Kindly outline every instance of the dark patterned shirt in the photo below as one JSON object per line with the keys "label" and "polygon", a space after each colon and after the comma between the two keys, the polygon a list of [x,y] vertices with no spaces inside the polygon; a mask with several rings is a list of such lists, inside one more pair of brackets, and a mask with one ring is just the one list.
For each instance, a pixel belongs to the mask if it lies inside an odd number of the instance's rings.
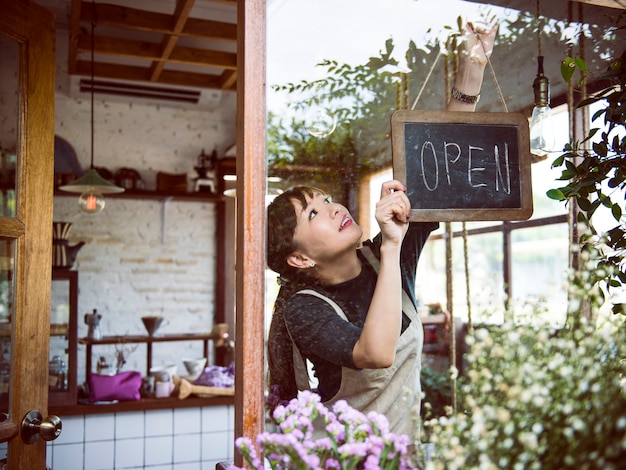
{"label": "dark patterned shirt", "polygon": [[[315,375],[318,380],[318,391],[323,401],[329,400],[338,392],[341,382],[341,367],[355,368],[352,357],[353,349],[360,335],[373,295],[378,275],[359,252],[363,267],[360,274],[354,279],[335,285],[318,285],[310,287],[332,299],[341,307],[349,322],[345,322],[326,301],[310,295],[295,295],[287,301],[285,312],[285,322],[295,343],[302,355],[312,363]],[[438,227],[438,223],[411,223],[403,242],[401,256],[401,267],[403,287],[416,304],[414,289],[417,263],[423,247],[430,233]],[[372,240],[365,242],[379,259],[381,239],[380,234]],[[409,320],[404,314],[402,332],[409,325]]]}

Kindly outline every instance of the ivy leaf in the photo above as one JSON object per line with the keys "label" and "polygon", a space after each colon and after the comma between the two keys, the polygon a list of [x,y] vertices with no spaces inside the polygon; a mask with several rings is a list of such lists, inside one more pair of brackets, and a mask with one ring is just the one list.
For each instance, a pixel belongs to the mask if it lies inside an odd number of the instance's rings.
{"label": "ivy leaf", "polygon": [[570,82],[576,69],[576,65],[575,61],[571,57],[567,57],[563,61],[561,65],[561,74],[566,83]]}
{"label": "ivy leaf", "polygon": [[548,198],[559,201],[562,201],[566,199],[563,193],[560,189],[549,189],[546,194]]}
{"label": "ivy leaf", "polygon": [[614,314],[622,314],[622,315],[626,314],[626,304],[621,303],[619,304],[615,304],[612,306],[612,310]]}
{"label": "ivy leaf", "polygon": [[573,59],[576,65],[581,71],[586,73],[588,70],[587,65],[584,59],[580,58],[581,57],[577,57]]}
{"label": "ivy leaf", "polygon": [[608,187],[613,188],[618,187],[621,182],[621,180],[619,178],[615,177],[610,179],[609,179],[607,183]]}
{"label": "ivy leaf", "polygon": [[552,168],[555,168],[560,166],[563,164],[565,157],[565,155],[561,155],[554,160],[552,164]]}
{"label": "ivy leaf", "polygon": [[588,199],[584,198],[579,198],[577,201],[578,205],[580,209],[586,212],[590,210],[592,206],[590,201]]}
{"label": "ivy leaf", "polygon": [[598,155],[602,157],[606,157],[608,152],[606,143],[602,142],[595,142],[597,143],[593,143],[593,149]]}
{"label": "ivy leaf", "polygon": [[620,220],[622,216],[622,210],[619,204],[613,204],[611,209],[613,216],[614,217],[616,221],[620,221]]}

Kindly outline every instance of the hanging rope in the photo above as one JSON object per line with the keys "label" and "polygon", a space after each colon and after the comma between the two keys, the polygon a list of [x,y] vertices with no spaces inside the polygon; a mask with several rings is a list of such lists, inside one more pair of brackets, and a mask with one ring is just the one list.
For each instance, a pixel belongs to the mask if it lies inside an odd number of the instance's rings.
{"label": "hanging rope", "polygon": [[[410,109],[414,110],[422,95],[429,80],[437,65],[442,52],[439,52],[432,64],[422,85]],[[487,55],[487,63],[497,91],[500,103],[501,103],[505,112],[509,112],[506,102],[490,58]],[[476,38],[480,42],[482,49],[486,51],[484,43],[480,35],[476,34]]]}
{"label": "hanging rope", "polygon": [[[456,343],[455,324],[453,298],[453,272],[452,265],[453,257],[452,242],[453,236],[451,223],[447,221],[445,225],[446,255],[446,289],[447,303],[446,308],[450,318],[449,323],[450,332],[449,339],[449,358],[450,366],[456,367]],[[446,94],[446,104],[450,98],[450,92],[451,88],[450,84],[451,80],[450,64],[453,59],[450,55],[447,55],[445,63],[444,79]],[[451,397],[451,404],[453,413],[457,413],[456,380],[456,374],[450,375]]]}
{"label": "hanging rope", "polygon": [[466,222],[463,222],[462,226],[465,267],[466,294],[466,301],[468,317],[468,330],[472,330],[472,311],[470,289],[469,263],[468,248],[468,238],[467,231]]}
{"label": "hanging rope", "polygon": [[411,105],[411,110],[414,110],[418,102],[421,97],[426,85],[432,74],[438,62],[440,55],[441,57],[441,52],[439,52],[439,53],[436,57],[431,67],[417,96],[412,106]]}

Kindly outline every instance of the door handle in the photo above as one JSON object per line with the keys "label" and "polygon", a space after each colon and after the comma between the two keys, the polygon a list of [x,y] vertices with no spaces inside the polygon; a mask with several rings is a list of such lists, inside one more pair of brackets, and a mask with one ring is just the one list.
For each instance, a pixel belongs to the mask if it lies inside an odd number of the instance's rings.
{"label": "door handle", "polygon": [[21,425],[21,436],[24,442],[28,444],[33,444],[37,439],[39,437],[45,441],[51,441],[57,438],[62,433],[62,423],[60,418],[55,415],[50,415],[44,419],[41,413],[36,410],[31,410],[23,419]]}

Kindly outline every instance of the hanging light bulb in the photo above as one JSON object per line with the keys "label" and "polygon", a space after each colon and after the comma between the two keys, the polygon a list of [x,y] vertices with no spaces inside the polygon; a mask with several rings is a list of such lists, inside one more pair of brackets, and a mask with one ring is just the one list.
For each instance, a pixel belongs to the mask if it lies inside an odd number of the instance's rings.
{"label": "hanging light bulb", "polygon": [[549,80],[544,74],[542,49],[541,44],[541,33],[543,26],[540,17],[540,0],[537,0],[537,12],[538,26],[537,30],[538,50],[538,66],[537,75],[533,83],[534,97],[534,106],[531,117],[530,124],[530,150],[533,157],[533,162],[544,160],[553,148],[554,144],[554,134],[552,118],[552,112],[550,106],[550,85]]}
{"label": "hanging light bulb", "polygon": [[79,201],[79,208],[84,212],[90,214],[94,214],[99,212],[103,210],[105,206],[105,200],[101,193],[96,190],[92,188],[91,190],[85,192],[80,196]]}
{"label": "hanging light bulb", "polygon": [[94,19],[91,25],[91,128],[91,167],[85,174],[76,180],[66,185],[59,187],[60,190],[68,192],[81,193],[78,203],[81,211],[90,214],[96,214],[103,210],[105,206],[104,193],[120,193],[126,190],[102,178],[94,167],[94,66],[94,34],[96,10],[94,1],[92,0]]}
{"label": "hanging light bulb", "polygon": [[550,106],[550,86],[548,78],[544,75],[543,68],[543,56],[538,56],[538,72],[533,84],[535,103],[532,113],[530,124],[530,149],[532,154],[542,160],[546,158],[549,152],[553,149],[554,143],[554,133],[552,119],[552,112]]}

